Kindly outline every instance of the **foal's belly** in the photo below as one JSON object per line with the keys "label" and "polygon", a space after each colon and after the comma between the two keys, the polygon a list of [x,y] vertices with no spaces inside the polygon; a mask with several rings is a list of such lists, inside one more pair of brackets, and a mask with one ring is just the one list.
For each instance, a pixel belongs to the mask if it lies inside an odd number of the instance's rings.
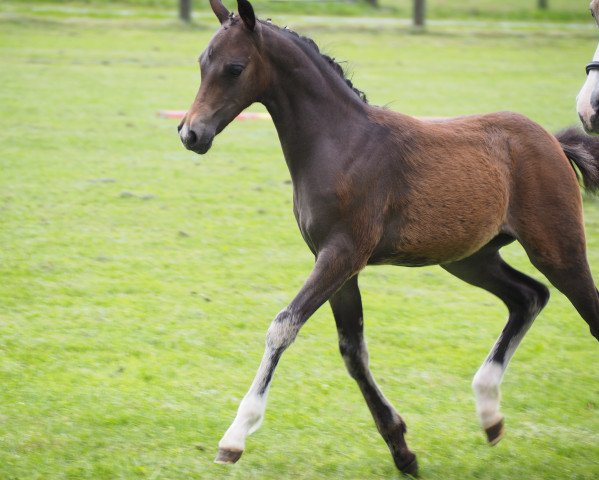
{"label": "foal's belly", "polygon": [[489,224],[481,225],[475,229],[463,228],[463,224],[469,220],[458,219],[457,225],[443,224],[425,224],[421,223],[409,225],[407,229],[399,231],[391,244],[385,245],[375,251],[368,263],[375,264],[390,264],[408,266],[423,266],[450,263],[470,256],[486,245],[502,232],[501,225]]}
{"label": "foal's belly", "polygon": [[483,163],[468,169],[455,165],[450,174],[426,177],[414,184],[408,195],[387,222],[381,242],[370,259],[370,263],[388,263],[401,265],[416,266],[447,263],[468,257],[484,246],[507,227],[508,187],[503,170],[500,165]]}

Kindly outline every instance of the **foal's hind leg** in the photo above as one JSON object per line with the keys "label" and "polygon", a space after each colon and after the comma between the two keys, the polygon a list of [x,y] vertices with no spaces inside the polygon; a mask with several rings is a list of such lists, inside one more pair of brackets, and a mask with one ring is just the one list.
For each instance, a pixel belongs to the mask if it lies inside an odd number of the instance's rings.
{"label": "foal's hind leg", "polygon": [[349,373],[356,381],[363,395],[375,421],[378,430],[387,444],[390,450],[397,468],[406,473],[417,474],[417,466],[416,457],[408,448],[404,438],[406,427],[402,419],[379,389],[370,371],[368,364],[368,353],[363,336],[363,317],[361,299],[356,276],[350,279],[344,285],[330,300],[337,327],[339,338],[339,348]]}
{"label": "foal's hind leg", "polygon": [[[599,341],[599,293],[593,282],[584,247],[584,239],[577,244],[573,244],[570,249],[564,246],[561,250],[562,256],[548,258],[545,250],[536,250],[523,243],[531,261],[548,279],[552,284],[566,296],[589,326],[592,335]],[[548,241],[557,241],[554,237]]]}
{"label": "foal's hind leg", "polygon": [[536,215],[531,217],[516,212],[514,226],[520,241],[534,266],[542,272],[554,286],[566,296],[589,326],[592,335],[599,341],[599,295],[592,278],[586,255],[586,246],[579,192],[571,191],[572,198],[568,201],[561,199],[560,203],[556,200],[547,206],[543,204],[535,205],[531,209]]}
{"label": "foal's hind leg", "polygon": [[487,251],[484,250],[468,258],[451,264],[443,265],[443,268],[457,277],[471,284],[482,288],[498,296],[506,305],[509,311],[509,315],[507,323],[488,356],[474,377],[472,385],[476,396],[477,412],[490,444],[495,445],[503,436],[503,416],[499,413],[500,393],[500,385],[504,371],[523,337],[540,311],[548,301],[549,291],[544,285],[514,269],[502,260],[498,252],[494,250]]}

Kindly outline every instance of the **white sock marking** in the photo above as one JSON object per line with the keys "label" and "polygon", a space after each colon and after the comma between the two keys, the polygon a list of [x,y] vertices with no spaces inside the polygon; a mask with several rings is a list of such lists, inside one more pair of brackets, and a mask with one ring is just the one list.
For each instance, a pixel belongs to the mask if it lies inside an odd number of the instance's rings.
{"label": "white sock marking", "polygon": [[482,426],[485,429],[490,427],[498,423],[503,418],[499,411],[500,395],[500,385],[504,370],[503,366],[496,362],[485,362],[475,374],[472,385],[476,398],[477,410]]}
{"label": "white sock marking", "polygon": [[219,448],[237,451],[243,451],[245,447],[245,441],[246,437],[257,430],[262,423],[267,401],[267,391],[262,396],[250,390],[242,400],[239,406],[235,419],[219,443]]}
{"label": "white sock marking", "polygon": [[[240,403],[235,419],[219,443],[219,448],[240,451],[244,450],[246,437],[257,430],[262,424],[267,402],[267,397],[269,386],[274,370],[273,360],[278,350],[287,348],[294,340],[301,326],[293,317],[292,312],[288,309],[283,309],[271,324],[267,332],[265,352],[255,377],[249,390]],[[269,377],[269,384],[263,387]]]}

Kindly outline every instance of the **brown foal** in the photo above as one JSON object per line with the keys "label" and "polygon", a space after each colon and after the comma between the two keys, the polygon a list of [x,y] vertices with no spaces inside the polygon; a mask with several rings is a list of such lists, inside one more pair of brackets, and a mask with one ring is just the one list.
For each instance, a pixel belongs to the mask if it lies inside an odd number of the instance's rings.
{"label": "brown foal", "polygon": [[363,334],[363,315],[357,274],[370,263],[415,266],[439,264],[450,273],[501,298],[509,310],[508,322],[473,380],[479,418],[491,444],[502,438],[503,420],[499,410],[499,386],[507,364],[534,319],[547,302],[550,293],[545,286],[504,263],[498,249],[515,240],[521,243],[534,265],[570,300],[599,340],[599,299],[586,258],[581,195],[574,167],[579,170],[586,187],[595,190],[599,185],[597,141],[570,130],[556,137],[522,115],[506,112],[437,121],[424,121],[367,104],[364,95],[350,84],[335,61],[319,52],[315,43],[290,31],[257,19],[248,0],[238,0],[238,15],[229,12],[219,0],[209,0],[221,26],[200,58],[202,82],[196,97],[179,128],[181,139],[186,148],[203,155],[209,150],[215,137],[245,108],[256,101],[264,104],[273,118],[293,183],[294,211],[300,231],[316,259],[314,269],[293,301],[274,318],[267,332],[265,353],[252,385],[239,406],[236,418],[219,443],[218,463],[234,463],[244,451],[246,437],[260,426],[273,373],[284,350],[292,343],[303,324],[326,300],[330,302],[339,334],[339,348],[349,372],[361,390],[378,429],[387,444],[397,467],[408,474],[417,472],[416,458],[405,443],[405,423],[371,377]]}

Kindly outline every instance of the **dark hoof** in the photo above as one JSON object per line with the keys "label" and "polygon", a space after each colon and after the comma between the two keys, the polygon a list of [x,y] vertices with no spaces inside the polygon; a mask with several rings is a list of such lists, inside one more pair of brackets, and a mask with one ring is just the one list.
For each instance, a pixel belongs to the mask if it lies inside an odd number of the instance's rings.
{"label": "dark hoof", "polygon": [[412,458],[406,463],[399,467],[400,471],[405,475],[409,475],[415,477],[419,476],[418,475],[418,465],[416,456],[412,453]]}
{"label": "dark hoof", "polygon": [[486,432],[488,442],[490,446],[494,446],[503,438],[504,434],[504,422],[502,418],[499,422],[492,426],[485,429],[485,434]]}
{"label": "dark hoof", "polygon": [[219,448],[218,453],[214,461],[215,463],[220,464],[233,464],[237,462],[241,456],[243,452],[242,450],[231,450]]}

